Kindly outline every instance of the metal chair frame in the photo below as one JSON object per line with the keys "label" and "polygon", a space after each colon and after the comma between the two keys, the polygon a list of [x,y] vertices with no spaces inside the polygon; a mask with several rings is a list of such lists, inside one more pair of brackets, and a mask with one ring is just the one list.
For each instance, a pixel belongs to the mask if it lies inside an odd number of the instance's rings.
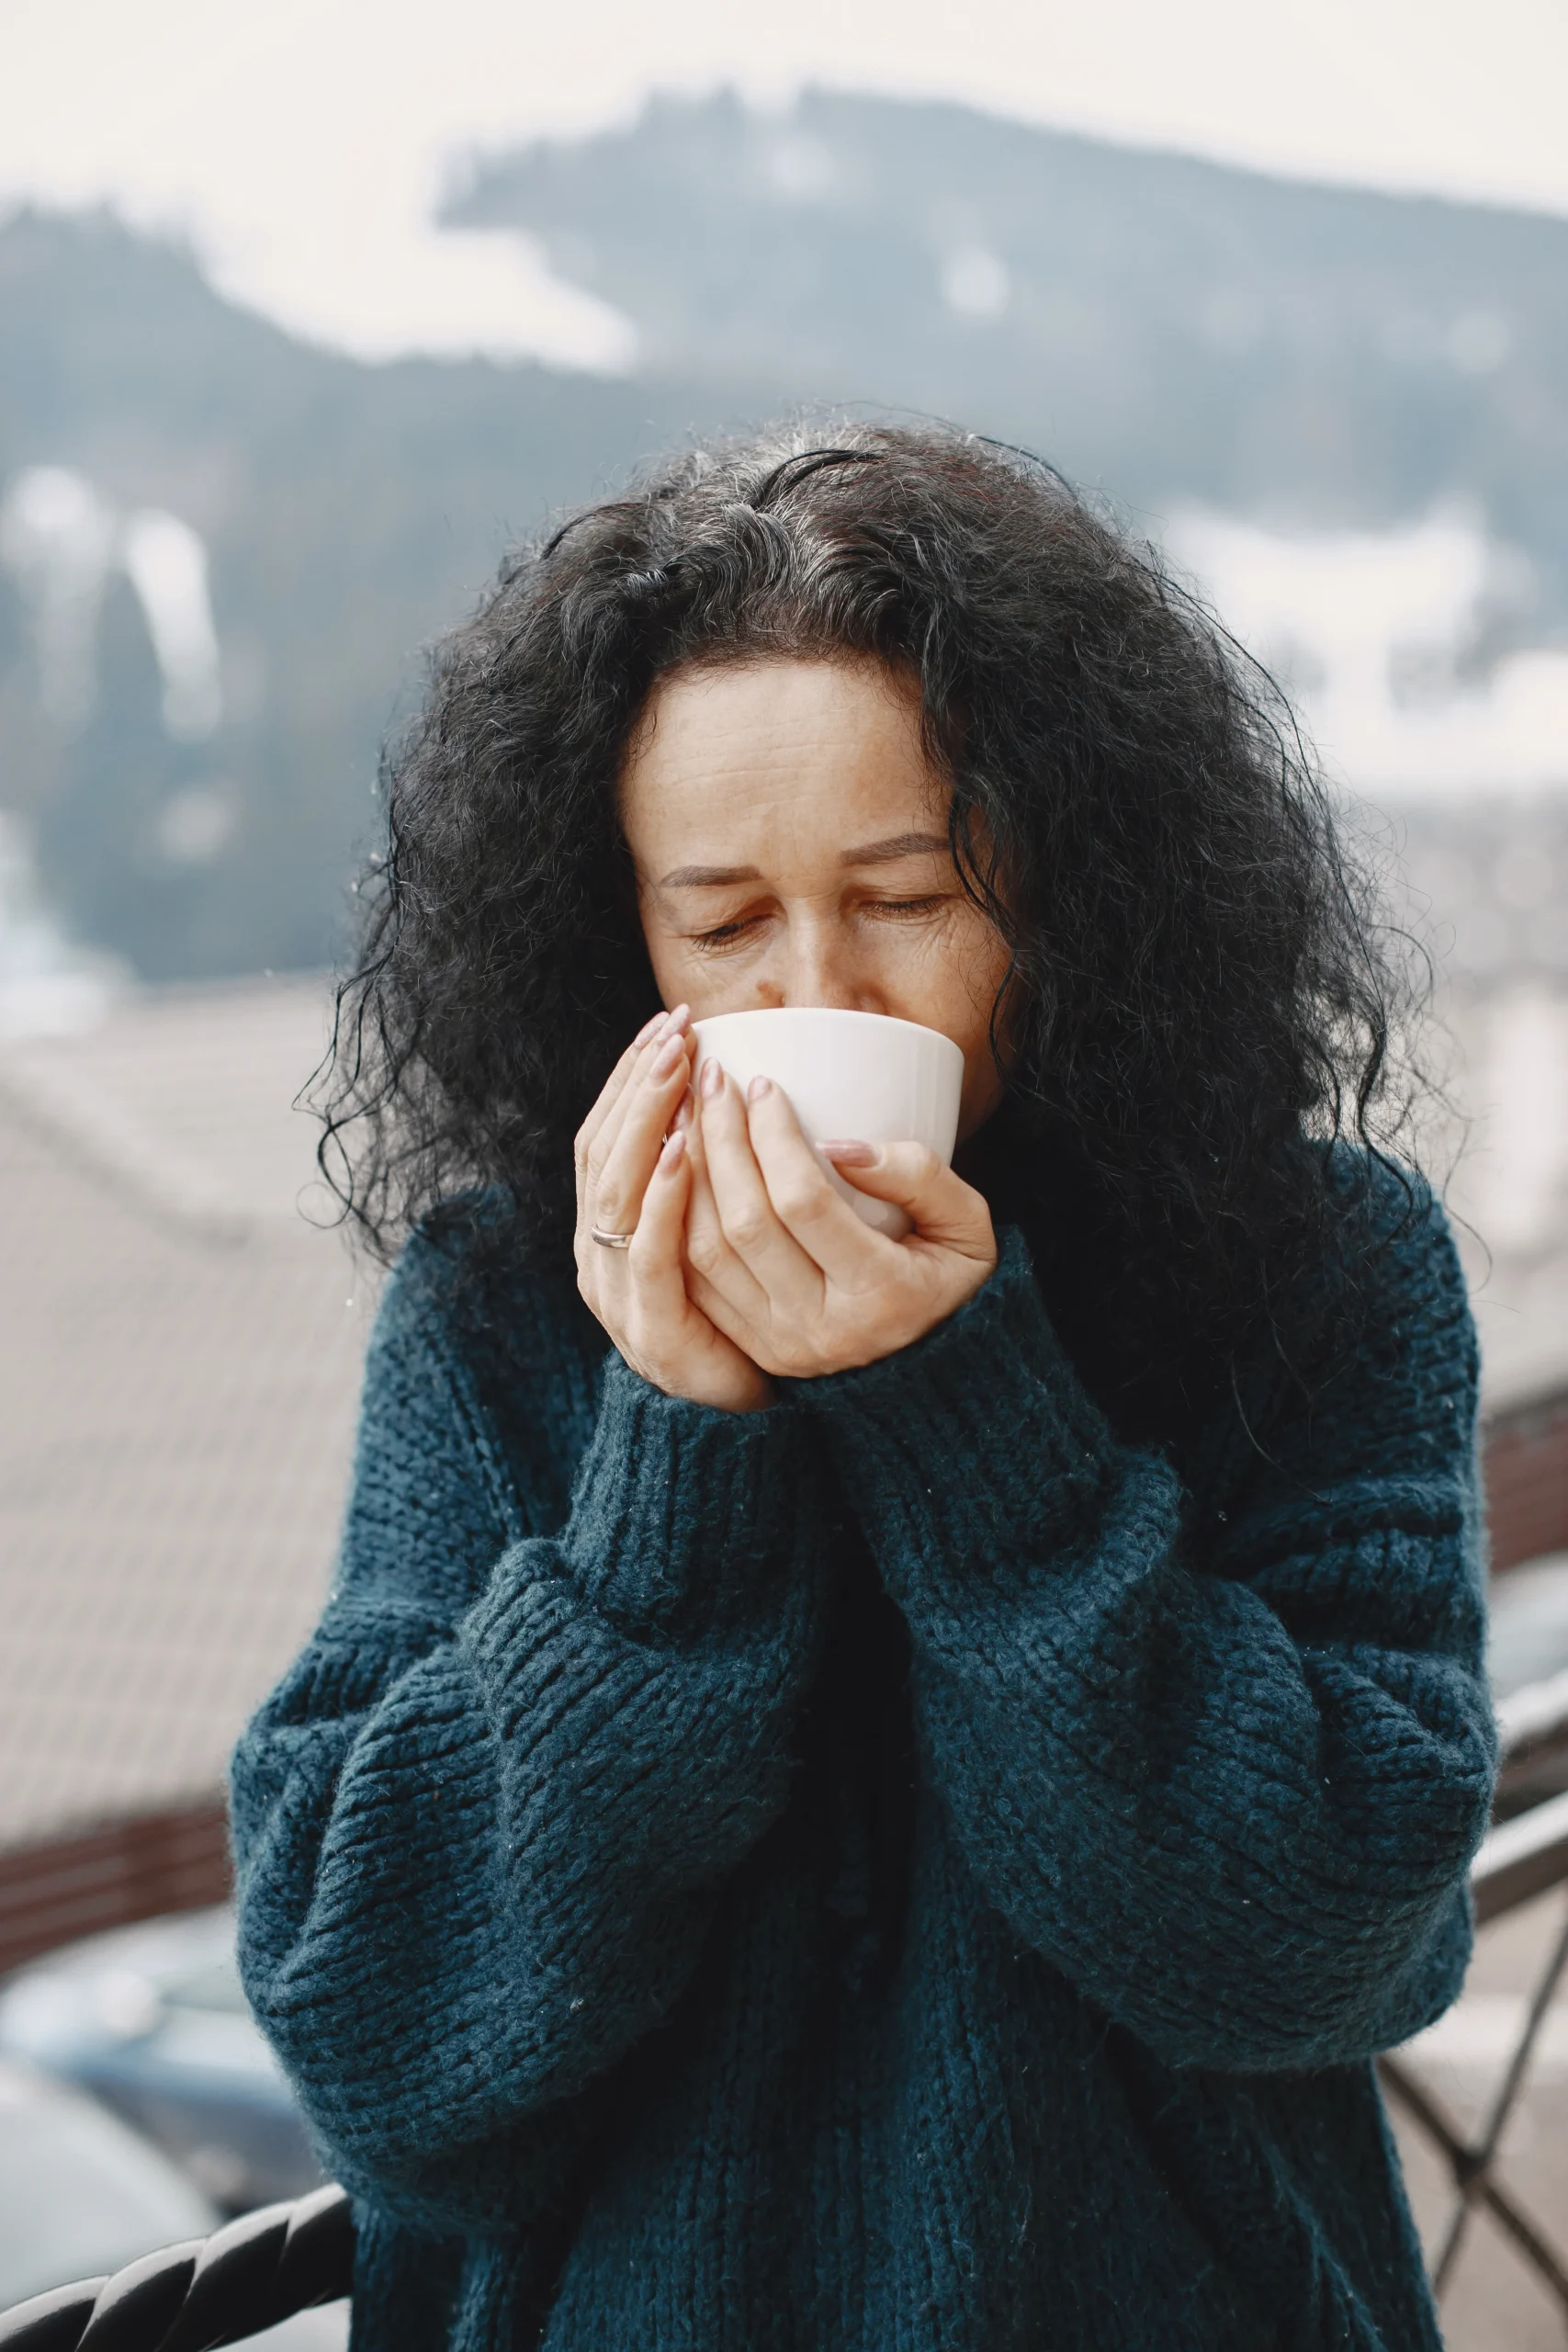
{"label": "metal chair frame", "polygon": [[205,2352],[243,2341],[299,2312],[348,2296],[352,2283],[354,2229],[349,2199],[340,2188],[330,2185],[304,2199],[247,2213],[209,2237],[165,2247],[113,2274],[50,2290],[0,2315],[2,2352]]}
{"label": "metal chair frame", "polygon": [[[1484,2206],[1568,2318],[1568,2250],[1559,2249],[1494,2176],[1504,2132],[1526,2086],[1531,2062],[1554,1996],[1568,1970],[1568,1916],[1566,1911],[1527,2007],[1523,2026],[1473,2137],[1466,2134],[1402,2056],[1381,2057],[1378,2069],[1387,2093],[1435,2145],[1449,2165],[1456,2197],[1432,2268],[1433,2289],[1439,2299],[1449,2286],[1475,2208]],[[1500,1821],[1485,1838],[1471,1872],[1477,1925],[1497,1918],[1568,1879],[1568,1791]],[[1502,1766],[1499,1782],[1499,1808],[1506,1811],[1520,1781],[1568,1756],[1568,1672],[1518,1692],[1497,1709]]]}

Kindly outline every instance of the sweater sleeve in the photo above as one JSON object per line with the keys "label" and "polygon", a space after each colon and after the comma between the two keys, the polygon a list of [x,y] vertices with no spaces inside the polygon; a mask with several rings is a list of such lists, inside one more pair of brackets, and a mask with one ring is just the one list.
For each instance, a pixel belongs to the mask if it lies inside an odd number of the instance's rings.
{"label": "sweater sleeve", "polygon": [[1008,1233],[997,1273],[965,1308],[911,1349],[863,1370],[800,1385],[822,1421],[886,1584],[910,1624],[920,1748],[973,1871],[1016,1934],[1168,2064],[1242,2070],[1314,2067],[1369,2055],[1427,2024],[1456,1995],[1471,1941],[1465,1866],[1487,1823],[1495,1747],[1482,1664],[1483,1628],[1474,1452],[1475,1350],[1458,1261],[1437,1210],[1377,1255],[1367,1344],[1308,1416],[1281,1412],[1203,1519],[1163,1455],[1118,1443],[1056,1340],[1020,1234]]}
{"label": "sweater sleeve", "polygon": [[797,1417],[787,1405],[737,1417],[666,1397],[613,1358],[563,1528],[521,1536],[419,1262],[417,1239],[391,1283],[372,1344],[339,1578],[313,1639],[244,1733],[231,1770],[242,1971],[248,1995],[338,2178],[427,2232],[513,2229],[540,2219],[565,2190],[625,2054],[668,2014],[692,1973],[719,1885],[785,1802],[794,1713],[817,1645],[816,1566]]}

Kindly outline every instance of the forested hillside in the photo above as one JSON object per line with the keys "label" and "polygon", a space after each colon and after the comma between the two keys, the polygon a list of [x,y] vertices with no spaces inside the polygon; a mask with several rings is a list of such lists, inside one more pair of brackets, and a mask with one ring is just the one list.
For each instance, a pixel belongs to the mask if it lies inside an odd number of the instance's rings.
{"label": "forested hillside", "polygon": [[1156,511],[1175,493],[1322,520],[1393,520],[1442,496],[1473,498],[1497,531],[1550,560],[1555,598],[1568,601],[1568,221],[1313,187],[998,121],[954,106],[902,104],[814,92],[781,119],[754,114],[731,96],[655,104],[634,127],[571,146],[543,144],[480,166],[449,210],[456,221],[513,223],[541,234],[558,270],[619,306],[637,324],[649,373],[930,408],[1039,447],[1071,473]]}
{"label": "forested hillside", "polygon": [[[1032,447],[1117,497],[1145,528],[1184,500],[1286,520],[1382,526],[1454,502],[1529,560],[1510,625],[1550,645],[1568,628],[1568,223],[1298,187],[998,123],[960,109],[808,95],[789,116],[756,116],[730,98],[656,105],[631,130],[486,161],[452,198],[450,218],[540,236],[557,269],[620,307],[638,331],[639,373],[621,381],[477,362],[366,366],[302,346],[216,298],[189,257],[103,220],[15,219],[0,232],[0,498],[13,495],[0,574],[0,803],[26,828],[47,895],[77,933],[158,978],[315,964],[330,954],[355,853],[373,832],[377,746],[418,683],[422,647],[473,598],[506,542],[669,444],[804,399],[938,412]],[[210,718],[183,719],[156,623],[197,594],[202,556],[217,650]]]}
{"label": "forested hillside", "polygon": [[[130,582],[110,571],[96,621],[96,691],[90,710],[66,728],[39,707],[32,616],[17,583],[0,574],[0,799],[31,820],[43,882],[81,936],[126,955],[149,978],[317,965],[328,954],[355,845],[375,831],[371,792],[382,735],[418,683],[423,645],[472,601],[507,541],[684,431],[699,406],[693,393],[487,365],[411,362],[373,368],[304,347],[219,301],[186,256],[135,239],[111,223],[19,220],[0,234],[0,487],[38,465],[75,469],[120,513],[150,505],[183,517],[206,541],[224,687],[222,723],[206,739],[179,742],[161,724],[159,673]],[[182,833],[166,811],[206,802],[228,818]]]}

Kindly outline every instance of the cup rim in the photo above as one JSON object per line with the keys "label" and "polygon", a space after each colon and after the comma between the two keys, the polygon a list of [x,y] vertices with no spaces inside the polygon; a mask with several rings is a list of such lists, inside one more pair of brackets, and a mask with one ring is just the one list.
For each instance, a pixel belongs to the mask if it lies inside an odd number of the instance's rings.
{"label": "cup rim", "polygon": [[752,1007],[709,1015],[693,1022],[693,1031],[700,1037],[704,1030],[720,1022],[768,1020],[779,1015],[808,1016],[814,1020],[826,1020],[841,1023],[875,1024],[880,1029],[891,1024],[923,1038],[931,1038],[962,1057],[963,1049],[944,1033],[898,1016],[875,1014],[850,1008],[814,1006]]}

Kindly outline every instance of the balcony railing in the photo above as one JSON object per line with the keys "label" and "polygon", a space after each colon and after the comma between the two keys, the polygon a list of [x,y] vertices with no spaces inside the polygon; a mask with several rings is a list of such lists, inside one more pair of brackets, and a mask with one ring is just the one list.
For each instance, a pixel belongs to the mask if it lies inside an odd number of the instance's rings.
{"label": "balcony railing", "polygon": [[[1476,2132],[1468,2136],[1403,2058],[1387,2054],[1378,2062],[1385,2090],[1434,2144],[1450,2172],[1455,2199],[1433,2263],[1433,2284],[1439,2298],[1448,2284],[1474,2211],[1483,2205],[1568,2319],[1568,2257],[1497,2180],[1495,2166],[1504,2130],[1527,2083],[1530,2064],[1559,1984],[1568,1972],[1568,1923],[1565,1918],[1525,2007],[1524,2022]],[[1496,1821],[1474,1860],[1471,1882],[1477,1924],[1483,1925],[1568,1879],[1568,1790]],[[1543,1766],[1568,1756],[1568,1673],[1519,1691],[1497,1709],[1501,1762],[1498,1788],[1499,1811],[1520,1802]]]}

